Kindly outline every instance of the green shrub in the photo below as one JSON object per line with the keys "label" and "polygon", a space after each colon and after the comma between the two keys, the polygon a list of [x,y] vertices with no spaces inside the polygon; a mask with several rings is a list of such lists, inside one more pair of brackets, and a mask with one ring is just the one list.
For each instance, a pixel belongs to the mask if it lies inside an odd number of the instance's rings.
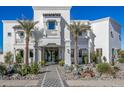
{"label": "green shrub", "polygon": [[120,58],[118,61],[121,63],[124,63],[124,58]]}
{"label": "green shrub", "polygon": [[0,65],[0,73],[1,75],[5,75],[7,73],[7,69],[5,65],[1,64]]}
{"label": "green shrub", "polygon": [[45,66],[46,62],[43,60],[40,62],[39,62],[41,66]]}
{"label": "green shrub", "polygon": [[5,63],[10,64],[12,63],[12,58],[13,56],[11,52],[7,52],[5,56],[4,57]]}
{"label": "green shrub", "polygon": [[100,63],[96,65],[96,67],[97,71],[101,74],[112,74],[113,72],[113,70],[110,64],[106,63]]}
{"label": "green shrub", "polygon": [[61,66],[65,66],[63,65],[65,64],[63,60],[61,60],[60,62],[59,60],[59,65]]}
{"label": "green shrub", "polygon": [[22,63],[23,59],[23,58],[20,53],[17,53],[16,58],[16,62],[18,63]]}
{"label": "green shrub", "polygon": [[14,73],[18,73],[20,71],[21,67],[21,66],[22,65],[15,63],[13,67],[13,69]]}
{"label": "green shrub", "polygon": [[25,65],[22,65],[18,72],[21,76],[24,76],[31,73],[31,67],[29,65],[23,64]]}
{"label": "green shrub", "polygon": [[38,74],[39,70],[39,65],[36,63],[32,63],[31,66],[31,74]]}
{"label": "green shrub", "polygon": [[86,56],[88,55],[84,56],[84,63],[87,64],[88,64],[88,56]]}
{"label": "green shrub", "polygon": [[96,64],[99,62],[97,60],[97,56],[96,52],[92,52],[90,55],[92,61]]}

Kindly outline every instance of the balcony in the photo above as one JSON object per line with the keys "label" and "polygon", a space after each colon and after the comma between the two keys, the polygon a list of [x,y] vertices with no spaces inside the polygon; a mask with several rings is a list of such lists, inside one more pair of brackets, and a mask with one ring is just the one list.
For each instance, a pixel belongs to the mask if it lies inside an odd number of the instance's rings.
{"label": "balcony", "polygon": [[46,32],[47,36],[57,36],[58,32],[59,31],[53,30],[49,31],[51,30],[47,30]]}

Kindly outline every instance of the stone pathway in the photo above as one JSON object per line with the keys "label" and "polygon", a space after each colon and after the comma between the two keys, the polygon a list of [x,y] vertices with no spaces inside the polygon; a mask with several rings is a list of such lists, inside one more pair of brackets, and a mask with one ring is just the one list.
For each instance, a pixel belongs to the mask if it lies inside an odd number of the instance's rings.
{"label": "stone pathway", "polygon": [[58,71],[57,66],[58,65],[51,65],[47,67],[46,72],[43,79],[41,86],[42,87],[64,87],[64,84]]}

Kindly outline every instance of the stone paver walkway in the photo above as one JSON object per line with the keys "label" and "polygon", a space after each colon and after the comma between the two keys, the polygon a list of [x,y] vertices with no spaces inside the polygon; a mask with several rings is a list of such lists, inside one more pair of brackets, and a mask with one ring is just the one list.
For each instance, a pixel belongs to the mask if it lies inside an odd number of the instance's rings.
{"label": "stone paver walkway", "polygon": [[57,67],[57,65],[51,65],[47,67],[46,72],[43,79],[41,86],[42,87],[64,87],[64,85],[59,73]]}

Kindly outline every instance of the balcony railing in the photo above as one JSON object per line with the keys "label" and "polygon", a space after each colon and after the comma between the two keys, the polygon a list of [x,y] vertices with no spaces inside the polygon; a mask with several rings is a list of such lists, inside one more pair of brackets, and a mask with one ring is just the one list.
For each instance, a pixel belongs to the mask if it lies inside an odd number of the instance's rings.
{"label": "balcony railing", "polygon": [[[25,39],[16,39],[16,43],[23,44],[25,43]],[[29,43],[34,43],[34,40],[32,39],[30,39]]]}
{"label": "balcony railing", "polygon": [[16,43],[24,43],[24,39],[16,39]]}

